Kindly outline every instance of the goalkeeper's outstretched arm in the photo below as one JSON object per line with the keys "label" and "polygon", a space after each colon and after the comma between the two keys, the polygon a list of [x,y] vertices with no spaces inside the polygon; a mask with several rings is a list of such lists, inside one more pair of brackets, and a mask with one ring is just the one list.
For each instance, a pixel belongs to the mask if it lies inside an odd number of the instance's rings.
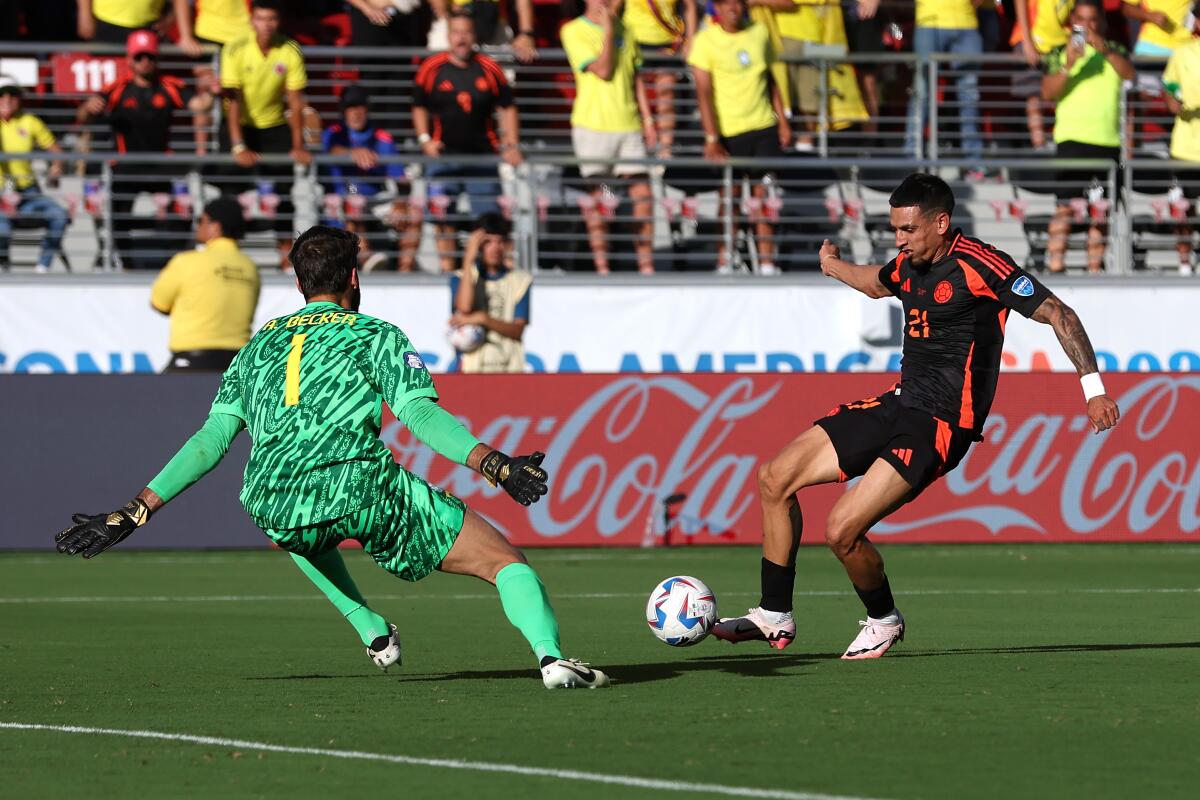
{"label": "goalkeeper's outstretched arm", "polygon": [[463,424],[430,397],[417,397],[408,401],[396,413],[397,418],[419,439],[440,455],[480,473],[494,486],[499,485],[515,500],[525,506],[531,505],[547,493],[548,474],[540,466],[545,454],[536,452],[528,456],[511,457],[481,442],[469,432]]}
{"label": "goalkeeper's outstretched arm", "polygon": [[216,467],[226,454],[232,441],[245,425],[239,417],[218,412],[210,414],[205,423],[184,445],[152,481],[131,501],[116,511],[100,515],[75,514],[72,518],[73,525],[55,536],[57,550],[70,555],[81,554],[86,558],[91,558],[125,539],[149,520],[150,516]]}

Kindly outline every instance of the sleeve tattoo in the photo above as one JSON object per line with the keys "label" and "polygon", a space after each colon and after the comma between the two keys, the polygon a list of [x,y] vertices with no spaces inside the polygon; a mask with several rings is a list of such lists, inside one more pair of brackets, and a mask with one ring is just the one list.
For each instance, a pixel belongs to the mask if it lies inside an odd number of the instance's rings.
{"label": "sleeve tattoo", "polygon": [[1066,305],[1057,296],[1051,295],[1038,308],[1031,318],[1036,321],[1051,325],[1065,353],[1075,367],[1079,376],[1099,371],[1094,350],[1081,321],[1073,309]]}

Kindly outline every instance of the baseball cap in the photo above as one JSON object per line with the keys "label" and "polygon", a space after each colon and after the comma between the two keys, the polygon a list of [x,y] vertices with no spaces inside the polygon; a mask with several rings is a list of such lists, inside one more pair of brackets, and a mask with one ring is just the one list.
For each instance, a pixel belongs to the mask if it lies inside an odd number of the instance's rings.
{"label": "baseball cap", "polygon": [[132,58],[142,54],[149,54],[157,56],[159,52],[159,43],[158,36],[150,30],[140,29],[129,34],[126,43],[127,55]]}
{"label": "baseball cap", "polygon": [[6,75],[0,75],[0,95],[11,94],[15,95],[19,97],[23,95],[23,89],[15,79]]}
{"label": "baseball cap", "polygon": [[365,106],[369,105],[369,93],[362,87],[355,84],[346,87],[341,94],[340,103],[342,109],[355,106]]}

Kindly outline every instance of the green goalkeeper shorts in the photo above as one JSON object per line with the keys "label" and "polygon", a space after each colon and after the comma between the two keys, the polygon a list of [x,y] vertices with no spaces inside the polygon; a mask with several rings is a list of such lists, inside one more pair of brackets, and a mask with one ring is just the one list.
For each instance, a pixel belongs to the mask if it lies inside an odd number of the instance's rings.
{"label": "green goalkeeper shorts", "polygon": [[437,568],[450,550],[463,526],[466,508],[462,500],[397,467],[391,489],[383,501],[336,520],[294,529],[278,529],[261,526],[269,538],[282,549],[301,555],[315,555],[337,546],[346,540],[357,540],[380,566],[397,577],[410,581],[420,580]]}

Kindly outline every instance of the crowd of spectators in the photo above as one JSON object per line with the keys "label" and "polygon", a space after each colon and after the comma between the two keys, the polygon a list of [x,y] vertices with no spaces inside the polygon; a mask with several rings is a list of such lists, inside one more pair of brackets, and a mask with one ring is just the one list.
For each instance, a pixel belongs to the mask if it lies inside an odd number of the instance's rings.
{"label": "crowd of spectators", "polygon": [[[305,101],[308,79],[298,36],[321,43],[320,20],[344,16],[353,46],[426,48],[433,52],[420,63],[411,104],[415,146],[435,161],[425,170],[442,271],[453,271],[465,237],[438,210],[475,218],[500,211],[501,178],[477,157],[497,157],[514,168],[522,163],[518,105],[506,70],[476,46],[508,47],[518,63],[539,62],[548,48],[564,48],[575,87],[570,135],[589,202],[580,202],[595,271],[611,271],[611,206],[629,199],[630,268],[653,273],[651,172],[641,160],[679,154],[677,96],[684,81],[695,89],[705,158],[779,158],[787,150],[811,151],[821,126],[878,134],[882,109],[903,93],[903,153],[921,152],[932,91],[944,92],[956,110],[956,153],[980,166],[964,171],[965,180],[989,181],[980,100],[980,53],[1014,51],[1030,66],[1012,77],[1011,93],[1024,107],[1030,147],[1068,157],[1119,159],[1121,84],[1139,78],[1127,54],[1171,57],[1167,73],[1141,76],[1140,86],[1178,116],[1169,150],[1178,159],[1197,160],[1195,45],[1200,32],[1192,0],[751,0],[581,0],[551,9],[528,0],[102,0],[48,0],[56,16],[6,2],[0,15],[0,36],[32,40],[120,42],[128,45],[130,76],[83,101],[76,119],[106,124],[123,152],[167,152],[167,134],[180,112],[191,114],[200,153],[218,95],[223,108],[217,146],[236,163],[219,171],[222,190],[271,196],[280,265],[286,269],[291,233],[291,164],[309,162],[315,148],[307,130],[315,114]],[[320,149],[352,157],[353,165],[328,170],[326,216],[361,236],[364,268],[414,269],[422,216],[402,169],[377,160],[403,151],[392,133],[373,123],[367,91],[353,84],[338,86],[341,119],[324,126]],[[50,268],[69,220],[62,206],[42,192],[26,161],[11,161],[1,167],[15,200],[0,207],[0,257],[5,265],[13,219],[47,228],[39,269]],[[170,170],[141,167],[127,175],[118,165],[112,186],[113,252],[122,267],[161,266],[165,259],[140,263],[132,254],[133,200],[138,194],[168,195],[179,190]],[[920,69],[898,81],[865,64],[832,63],[823,71],[802,60],[891,50],[952,54],[946,86],[931,87]],[[1049,231],[1048,268],[1063,269],[1069,233],[1080,224],[1079,200],[1094,204],[1098,175],[1073,173],[1058,176],[1059,209]],[[0,127],[6,153],[58,148],[44,124],[20,108],[20,86],[0,86]],[[744,211],[762,272],[775,272],[776,236],[761,171],[748,170],[753,201],[729,204]],[[199,65],[188,82],[158,73],[159,44],[172,39],[189,57],[209,56],[219,47],[219,76]],[[1098,218],[1087,225],[1087,268],[1101,269],[1106,231]],[[182,218],[160,214],[151,222],[163,243],[184,237]],[[1192,268],[1191,227],[1179,224],[1180,269]],[[1195,174],[1179,175],[1180,192],[1195,194]],[[1050,136],[1044,118],[1053,107],[1055,123]],[[731,254],[718,252],[718,265],[728,266]],[[62,168],[51,159],[51,178]]]}

